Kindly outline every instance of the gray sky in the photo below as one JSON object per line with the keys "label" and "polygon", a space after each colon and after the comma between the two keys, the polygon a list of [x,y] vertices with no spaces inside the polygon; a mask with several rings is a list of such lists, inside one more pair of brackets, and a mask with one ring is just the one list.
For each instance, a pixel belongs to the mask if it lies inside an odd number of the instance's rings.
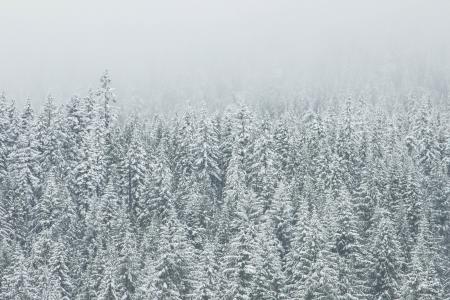
{"label": "gray sky", "polygon": [[322,86],[354,84],[366,84],[375,79],[394,78],[399,82],[406,76],[419,78],[425,69],[442,85],[448,84],[450,53],[450,0],[407,1],[334,1],[240,0],[128,1],[44,0],[37,1],[0,0],[0,88],[19,101],[27,97],[40,102],[49,92],[59,98],[65,98],[75,93],[84,94],[89,87],[96,87],[103,69],[109,69],[118,95],[125,99],[144,98],[146,105],[164,97],[181,98],[198,97],[208,99],[246,90],[259,91],[272,86]]}

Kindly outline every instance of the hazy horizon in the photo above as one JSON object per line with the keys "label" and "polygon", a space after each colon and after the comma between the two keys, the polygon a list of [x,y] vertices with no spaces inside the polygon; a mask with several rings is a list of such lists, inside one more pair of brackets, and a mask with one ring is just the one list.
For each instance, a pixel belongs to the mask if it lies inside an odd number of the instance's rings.
{"label": "hazy horizon", "polygon": [[237,94],[267,95],[270,89],[281,98],[292,92],[335,89],[344,91],[371,86],[391,85],[393,89],[403,89],[407,86],[437,90],[444,95],[448,92],[450,68],[450,20],[447,16],[450,5],[445,1],[294,1],[143,1],[26,1],[3,0],[0,5],[0,35],[2,39],[0,50],[0,89],[19,102],[31,97],[33,103],[39,103],[50,93],[63,102],[73,94],[84,95],[88,89],[97,87],[98,79],[105,69],[109,69],[119,100],[150,106],[159,102],[180,102],[192,99],[213,103],[224,101]]}

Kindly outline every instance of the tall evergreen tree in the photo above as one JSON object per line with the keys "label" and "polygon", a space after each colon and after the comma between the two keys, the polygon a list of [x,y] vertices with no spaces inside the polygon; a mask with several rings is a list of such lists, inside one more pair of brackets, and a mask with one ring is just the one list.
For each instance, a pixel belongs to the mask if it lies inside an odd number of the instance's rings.
{"label": "tall evergreen tree", "polygon": [[268,227],[271,225],[267,222],[260,225],[263,227],[258,230],[257,237],[257,245],[255,261],[256,270],[255,273],[254,285],[251,298],[256,299],[287,299],[283,289],[285,282],[285,277],[282,268],[282,262],[278,250],[280,247],[279,242]]}
{"label": "tall evergreen tree", "polygon": [[224,257],[223,265],[223,272],[227,279],[226,292],[226,297],[236,299],[248,299],[251,297],[256,273],[256,263],[255,259],[257,246],[257,230],[256,225],[258,214],[254,204],[255,199],[253,193],[245,193],[238,204],[234,226],[237,230],[236,234],[231,238],[228,251]]}
{"label": "tall evergreen tree", "polygon": [[436,265],[436,261],[434,256],[437,246],[430,231],[430,225],[428,219],[425,214],[423,214],[420,221],[419,232],[416,243],[413,250],[412,259],[406,279],[404,283],[403,296],[407,299],[444,299],[444,291],[443,286],[439,279],[438,272]]}
{"label": "tall evergreen tree", "polygon": [[378,217],[379,219],[376,233],[373,239],[373,243],[371,251],[372,258],[372,262],[370,278],[371,285],[370,294],[374,299],[399,299],[402,276],[401,269],[401,257],[399,257],[400,249],[394,229],[394,225],[391,219],[389,212],[382,209],[378,210]]}
{"label": "tall evergreen tree", "polygon": [[16,299],[21,299],[28,300],[37,299],[37,292],[35,288],[32,283],[29,261],[24,256],[22,249],[16,246],[14,253],[13,260],[12,264],[8,270],[7,275],[3,278],[1,295],[3,299],[11,300]]}
{"label": "tall evergreen tree", "polygon": [[126,202],[128,210],[135,216],[140,205],[139,202],[143,200],[145,177],[147,172],[146,157],[146,153],[141,141],[142,137],[137,128],[133,128],[132,132],[125,156],[120,167],[122,175],[121,185],[123,188],[123,193],[127,200]]}
{"label": "tall evergreen tree", "polygon": [[52,252],[49,263],[51,274],[54,281],[52,288],[54,293],[58,296],[59,299],[65,300],[72,299],[73,287],[72,279],[69,271],[68,262],[68,258],[66,254],[64,245],[60,241],[53,244]]}
{"label": "tall evergreen tree", "polygon": [[171,206],[165,220],[159,226],[157,241],[158,245],[155,257],[148,257],[145,263],[144,269],[140,279],[139,290],[139,297],[148,297],[158,299],[188,299],[193,296],[192,293],[194,289],[193,278],[193,259],[194,253],[192,248],[187,241],[184,229],[178,221],[175,212]]}

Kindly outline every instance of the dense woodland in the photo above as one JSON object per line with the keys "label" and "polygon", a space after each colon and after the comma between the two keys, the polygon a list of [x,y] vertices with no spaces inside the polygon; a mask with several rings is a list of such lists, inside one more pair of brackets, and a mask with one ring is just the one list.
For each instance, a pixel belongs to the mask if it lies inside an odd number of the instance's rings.
{"label": "dense woodland", "polygon": [[361,99],[351,98],[313,109],[286,109],[281,112],[254,110],[240,101],[219,112],[188,107],[181,113],[142,117],[135,113],[124,115],[119,112],[109,77],[105,73],[98,89],[82,97],[75,96],[59,107],[51,96],[39,111],[33,110],[29,102],[21,110],[4,95],[0,103],[0,299],[280,299],[450,299],[450,103],[435,104],[426,97],[409,97],[389,110]]}

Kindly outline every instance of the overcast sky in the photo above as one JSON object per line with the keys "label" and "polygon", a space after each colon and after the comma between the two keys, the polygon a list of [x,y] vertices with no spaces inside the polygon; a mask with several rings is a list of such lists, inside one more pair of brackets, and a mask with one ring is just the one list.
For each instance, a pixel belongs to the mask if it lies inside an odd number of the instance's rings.
{"label": "overcast sky", "polygon": [[243,89],[247,86],[260,86],[268,82],[280,82],[301,80],[313,82],[352,74],[363,74],[365,79],[406,66],[431,66],[439,74],[447,74],[450,59],[450,1],[441,0],[413,1],[352,1],[214,0],[154,1],[42,0],[36,1],[0,0],[0,88],[19,101],[27,96],[38,102],[50,92],[61,99],[75,93],[84,94],[89,87],[95,87],[104,69],[109,69],[118,94],[125,98],[131,95],[147,99],[148,103],[161,91],[207,93],[212,90],[228,92]]}

